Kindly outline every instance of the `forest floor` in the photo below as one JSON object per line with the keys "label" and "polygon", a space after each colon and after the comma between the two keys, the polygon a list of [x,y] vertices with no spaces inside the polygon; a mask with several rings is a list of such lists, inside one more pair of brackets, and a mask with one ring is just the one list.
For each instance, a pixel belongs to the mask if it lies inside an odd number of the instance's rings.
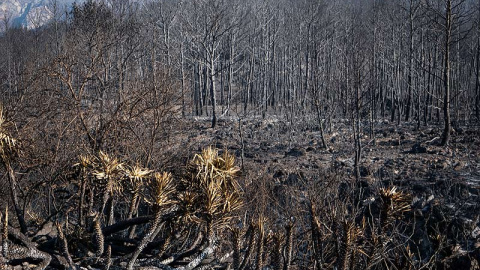
{"label": "forest floor", "polygon": [[[307,177],[314,175],[318,169],[328,169],[341,170],[348,177],[354,178],[353,168],[354,162],[354,144],[351,125],[346,122],[337,123],[330,127],[332,131],[325,134],[328,150],[322,147],[320,132],[314,123],[289,124],[282,121],[255,119],[243,121],[240,129],[238,121],[221,121],[216,129],[211,129],[209,119],[202,118],[188,123],[181,140],[182,148],[195,153],[209,145],[235,152],[240,164],[243,143],[244,166],[247,170],[255,167],[257,172],[261,168],[263,177],[276,178],[281,182],[287,180],[289,175],[293,173]],[[387,181],[399,185],[421,181],[425,186],[444,181],[451,183],[463,183],[471,190],[480,190],[480,129],[476,127],[462,127],[453,132],[449,147],[438,146],[442,129],[437,126],[422,127],[418,130],[411,124],[396,125],[385,121],[375,125],[373,139],[367,133],[362,139],[362,156],[360,170],[362,179],[368,182]]]}

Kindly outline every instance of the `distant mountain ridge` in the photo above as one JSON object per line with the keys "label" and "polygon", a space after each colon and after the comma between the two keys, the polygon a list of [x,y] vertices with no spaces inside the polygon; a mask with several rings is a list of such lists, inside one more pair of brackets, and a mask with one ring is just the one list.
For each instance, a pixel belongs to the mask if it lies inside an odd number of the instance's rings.
{"label": "distant mountain ridge", "polygon": [[[7,21],[9,26],[18,27],[25,27],[29,29],[33,29],[41,26],[49,21],[53,15],[54,0],[0,0],[0,28],[3,32]],[[57,0],[56,5],[59,10],[64,10],[65,6],[70,6],[75,0]]]}

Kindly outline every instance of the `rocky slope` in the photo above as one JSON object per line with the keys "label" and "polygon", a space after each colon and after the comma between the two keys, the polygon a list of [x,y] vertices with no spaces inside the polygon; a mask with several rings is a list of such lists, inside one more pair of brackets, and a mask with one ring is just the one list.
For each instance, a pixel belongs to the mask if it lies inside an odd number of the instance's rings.
{"label": "rocky slope", "polygon": [[2,0],[0,3],[0,17],[3,22],[0,27],[3,32],[7,21],[9,26],[18,27],[25,27],[29,29],[33,29],[41,26],[50,20],[54,14],[55,4],[59,15],[60,11],[71,5],[73,1],[69,0],[59,0],[55,2],[54,0]]}

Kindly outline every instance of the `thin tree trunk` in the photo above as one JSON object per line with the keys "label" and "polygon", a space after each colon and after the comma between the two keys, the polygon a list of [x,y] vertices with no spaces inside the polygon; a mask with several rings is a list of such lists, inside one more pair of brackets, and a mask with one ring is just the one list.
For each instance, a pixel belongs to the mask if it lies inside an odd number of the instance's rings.
{"label": "thin tree trunk", "polygon": [[451,29],[452,19],[451,15],[452,9],[451,4],[451,0],[446,0],[446,16],[445,39],[444,72],[444,101],[443,105],[444,123],[444,132],[443,130],[441,145],[444,146],[448,146],[451,134],[451,128],[450,109],[449,111],[450,103],[450,61],[449,57],[450,49]]}
{"label": "thin tree trunk", "polygon": [[216,98],[215,79],[215,58],[214,60],[215,55],[213,53],[210,58],[210,91],[212,111],[212,128],[215,128],[217,124],[216,107]]}
{"label": "thin tree trunk", "polygon": [[[477,121],[480,121],[480,20],[478,25],[479,29],[477,35],[477,42],[476,63],[476,78],[475,83],[476,81],[475,88],[475,108]],[[479,5],[479,10],[480,8],[480,3]]]}
{"label": "thin tree trunk", "polygon": [[78,210],[78,212],[79,222],[80,226],[84,226],[85,222],[84,221],[84,217],[83,212],[85,199],[86,187],[86,183],[87,181],[86,176],[87,178],[85,171],[83,171],[82,174],[81,184],[80,199]]}
{"label": "thin tree trunk", "polygon": [[409,39],[409,66],[407,82],[407,86],[408,88],[406,110],[405,120],[407,123],[410,119],[410,115],[412,108],[412,85],[413,81],[412,77],[413,71],[413,66],[414,62],[413,58],[414,42],[413,23],[414,19],[413,8],[413,0],[410,0],[410,5],[409,24],[409,28],[410,34]]}
{"label": "thin tree trunk", "polygon": [[184,54],[183,47],[182,44],[180,48],[181,60],[181,91],[182,109],[182,117],[185,117],[186,112],[185,103],[185,80],[184,61]]}

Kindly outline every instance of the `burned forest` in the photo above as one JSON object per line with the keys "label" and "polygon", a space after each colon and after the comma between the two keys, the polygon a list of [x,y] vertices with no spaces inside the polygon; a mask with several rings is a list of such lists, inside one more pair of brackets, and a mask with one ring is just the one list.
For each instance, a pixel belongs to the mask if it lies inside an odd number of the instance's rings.
{"label": "burned forest", "polygon": [[[0,141],[0,269],[129,269],[161,270],[228,269],[243,270],[356,269],[480,269],[480,0],[89,0],[74,2],[59,0],[9,0],[0,2]],[[22,7],[22,17],[14,18],[5,11],[10,4]]]}

